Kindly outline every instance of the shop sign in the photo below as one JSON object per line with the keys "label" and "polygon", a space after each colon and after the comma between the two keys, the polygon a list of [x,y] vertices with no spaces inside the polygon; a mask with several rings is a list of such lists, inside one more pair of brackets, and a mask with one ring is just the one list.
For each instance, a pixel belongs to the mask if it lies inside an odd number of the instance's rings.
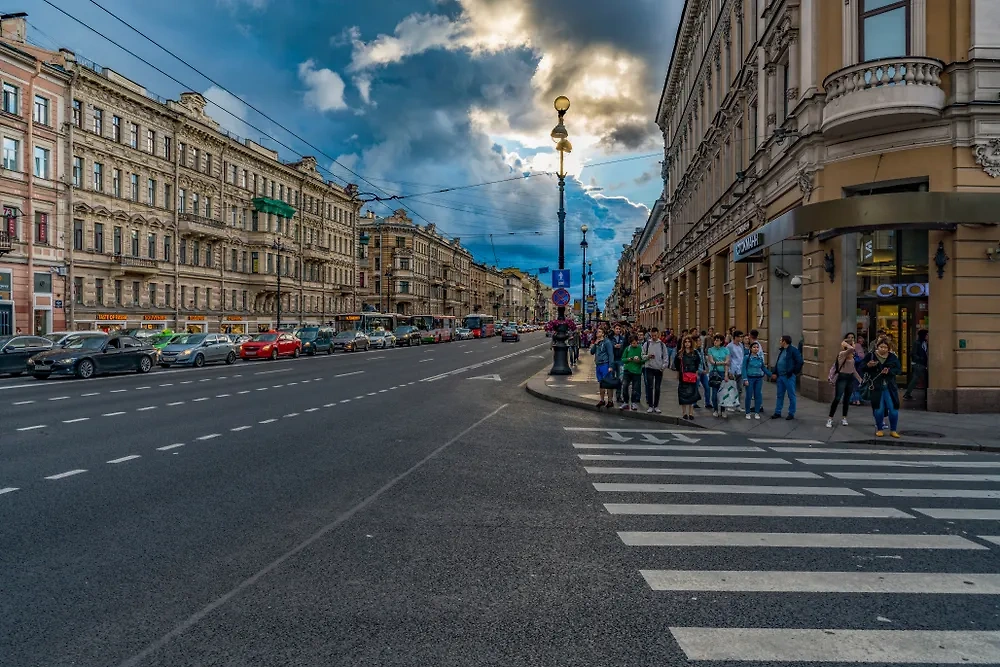
{"label": "shop sign", "polygon": [[128,317],[127,314],[119,313],[98,313],[96,316],[96,320],[101,321],[127,321]]}
{"label": "shop sign", "polygon": [[160,314],[145,314],[142,319],[145,321],[166,321],[168,316]]}
{"label": "shop sign", "polygon": [[6,230],[11,239],[17,238],[17,230],[16,221],[17,217],[16,208],[5,206],[3,209],[3,215],[6,225]]}
{"label": "shop sign", "polygon": [[188,321],[205,321],[206,317],[203,315],[189,315],[187,318]]}
{"label": "shop sign", "polygon": [[224,317],[226,321],[235,322],[241,322],[245,319],[241,316],[235,315],[228,315]]}
{"label": "shop sign", "polygon": [[752,224],[750,220],[747,220],[736,227],[735,232],[737,236],[744,234],[750,230]]}
{"label": "shop sign", "polygon": [[890,284],[880,284],[875,290],[876,295],[881,298],[904,297],[927,297],[929,293],[929,283],[920,283]]}
{"label": "shop sign", "polygon": [[737,255],[745,255],[762,246],[764,239],[762,232],[756,232],[738,241],[734,246],[734,250]]}

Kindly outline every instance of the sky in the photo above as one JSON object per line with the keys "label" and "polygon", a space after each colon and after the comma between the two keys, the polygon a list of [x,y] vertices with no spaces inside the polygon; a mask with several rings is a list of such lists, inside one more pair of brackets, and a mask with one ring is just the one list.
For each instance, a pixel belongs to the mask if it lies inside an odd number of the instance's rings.
{"label": "sky", "polygon": [[[6,0],[0,10],[29,12],[29,40],[47,48],[62,47],[131,78],[158,96],[174,100],[183,89],[202,92],[210,102],[207,112],[228,130],[277,150],[286,161],[313,154],[328,180],[357,183],[362,194],[415,196],[399,201],[367,205],[380,217],[405,204],[412,219],[461,240],[478,261],[530,271],[558,266],[558,158],[549,135],[558,119],[552,101],[561,94],[572,100],[565,122],[574,149],[566,161],[566,264],[579,291],[581,225],[585,224],[599,303],[610,293],[621,248],[644,223],[661,190],[662,136],[653,122],[684,0],[210,0]],[[201,75],[146,40],[148,36],[205,75]],[[442,188],[490,183],[443,194],[422,194]],[[58,7],[96,30],[90,30],[54,8]]]}

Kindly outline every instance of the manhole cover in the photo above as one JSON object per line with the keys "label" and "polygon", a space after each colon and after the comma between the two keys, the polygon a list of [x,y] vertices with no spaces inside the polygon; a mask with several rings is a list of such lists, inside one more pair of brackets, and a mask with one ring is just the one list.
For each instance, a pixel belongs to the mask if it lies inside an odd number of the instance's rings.
{"label": "manhole cover", "polygon": [[944,434],[940,433],[925,431],[901,431],[900,434],[904,436],[912,437],[925,438],[939,438],[944,437]]}

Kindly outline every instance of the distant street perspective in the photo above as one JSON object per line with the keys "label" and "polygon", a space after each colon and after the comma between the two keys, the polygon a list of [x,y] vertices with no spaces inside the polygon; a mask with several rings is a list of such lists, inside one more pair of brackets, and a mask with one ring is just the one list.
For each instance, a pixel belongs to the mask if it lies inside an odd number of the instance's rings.
{"label": "distant street perspective", "polygon": [[398,0],[364,3],[258,0],[17,0],[0,18],[0,667],[708,667],[1000,665],[1000,0]]}

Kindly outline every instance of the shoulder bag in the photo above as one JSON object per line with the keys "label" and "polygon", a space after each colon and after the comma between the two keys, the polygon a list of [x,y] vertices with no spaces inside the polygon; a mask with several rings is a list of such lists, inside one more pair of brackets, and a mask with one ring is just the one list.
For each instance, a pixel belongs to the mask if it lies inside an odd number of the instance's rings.
{"label": "shoulder bag", "polygon": [[684,383],[693,384],[697,383],[698,379],[696,372],[690,372],[684,370],[684,365],[683,354],[680,358],[681,381]]}

